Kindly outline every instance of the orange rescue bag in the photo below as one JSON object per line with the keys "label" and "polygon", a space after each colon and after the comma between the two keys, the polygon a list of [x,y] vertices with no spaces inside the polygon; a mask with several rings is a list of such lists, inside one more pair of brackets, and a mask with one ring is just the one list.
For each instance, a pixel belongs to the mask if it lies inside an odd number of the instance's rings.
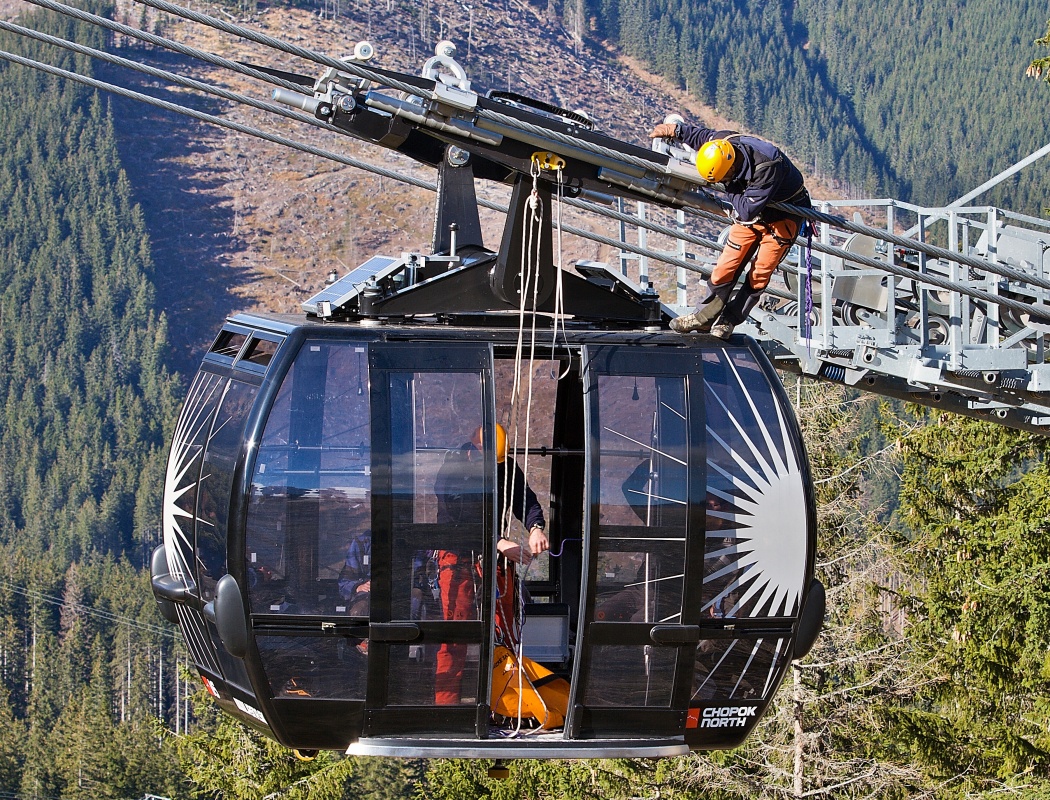
{"label": "orange rescue bag", "polygon": [[491,708],[494,713],[517,720],[519,713],[519,695],[521,719],[537,719],[542,729],[553,729],[563,726],[568,704],[569,692],[568,682],[527,657],[520,657],[520,672],[518,656],[505,646],[497,645],[495,649],[491,701]]}

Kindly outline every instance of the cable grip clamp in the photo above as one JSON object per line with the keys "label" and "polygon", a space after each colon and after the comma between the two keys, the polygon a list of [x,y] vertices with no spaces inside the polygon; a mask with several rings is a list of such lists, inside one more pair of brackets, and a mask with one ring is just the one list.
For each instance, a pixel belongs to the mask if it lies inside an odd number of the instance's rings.
{"label": "cable grip clamp", "polygon": [[565,169],[566,163],[562,157],[548,151],[537,151],[532,154],[531,159],[532,165],[542,171],[560,171]]}

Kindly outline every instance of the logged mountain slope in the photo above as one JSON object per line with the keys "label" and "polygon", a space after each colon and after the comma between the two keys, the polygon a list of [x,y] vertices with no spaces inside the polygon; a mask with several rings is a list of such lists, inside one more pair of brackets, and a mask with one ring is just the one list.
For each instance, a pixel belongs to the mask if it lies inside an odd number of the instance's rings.
{"label": "logged mountain slope", "polygon": [[[225,314],[245,307],[297,312],[299,303],[319,288],[330,271],[345,272],[374,253],[430,248],[433,196],[430,192],[117,97],[110,101],[120,120],[121,154],[153,237],[160,297],[166,298],[180,371],[186,372]],[[448,37],[460,47],[457,56],[477,90],[508,89],[590,114],[600,129],[627,140],[644,144],[649,127],[671,110],[714,122],[711,112],[672,87],[597,46],[580,47],[543,5],[485,0],[467,6],[434,3],[426,15],[408,2],[340,4],[339,15],[321,15],[318,7],[261,6],[242,22],[280,39],[338,57],[362,38],[376,45],[376,65],[417,73],[439,39]],[[253,114],[240,105],[197,101],[200,109],[432,181],[435,173],[391,152],[344,137]],[[166,36],[225,56],[317,75],[319,68],[195,24],[150,17]],[[158,51],[127,42],[128,55],[265,99],[270,88]],[[109,69],[108,78],[186,104],[187,94]],[[612,253],[588,241],[567,239],[563,258],[611,259]],[[501,214],[482,210],[488,245],[496,246],[502,226]],[[126,5],[117,14],[134,26],[141,23],[141,6]],[[479,185],[479,191],[492,200],[506,200],[507,189]],[[567,221],[581,225],[578,215],[567,214]]]}
{"label": "logged mountain slope", "polygon": [[[1047,6],[1033,0],[970,0],[966,2],[934,3],[917,0],[888,4],[846,0],[718,0],[700,3],[677,0],[588,0],[586,10],[598,31],[675,83],[744,125],[783,144],[816,173],[833,181],[849,196],[889,196],[925,205],[944,205],[1045,144],[1045,87],[1023,78],[1024,67],[1039,53],[1032,42],[1044,30]],[[1035,167],[978,201],[1038,215],[1045,200],[1045,166]]]}

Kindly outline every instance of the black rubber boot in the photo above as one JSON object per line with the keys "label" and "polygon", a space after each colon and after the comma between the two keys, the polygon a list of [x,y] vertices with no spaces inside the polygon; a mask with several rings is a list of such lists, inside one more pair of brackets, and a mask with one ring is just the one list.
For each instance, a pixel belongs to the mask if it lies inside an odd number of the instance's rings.
{"label": "black rubber boot", "polygon": [[749,281],[746,280],[726,306],[723,312],[721,322],[736,326],[746,320],[750,312],[758,302],[764,289],[755,289],[751,287]]}

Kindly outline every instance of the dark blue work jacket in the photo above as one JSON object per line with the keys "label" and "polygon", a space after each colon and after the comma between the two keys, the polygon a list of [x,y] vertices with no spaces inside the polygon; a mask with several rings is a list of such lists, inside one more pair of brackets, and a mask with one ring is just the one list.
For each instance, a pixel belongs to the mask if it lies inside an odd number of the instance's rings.
{"label": "dark blue work jacket", "polygon": [[698,151],[703,144],[716,139],[728,139],[735,149],[737,156],[731,176],[723,185],[726,195],[734,210],[734,221],[746,224],[762,221],[768,222],[797,217],[777,209],[767,207],[769,203],[784,202],[803,207],[811,207],[802,174],[780,149],[765,140],[728,130],[718,130],[687,124],[680,124],[680,137],[684,143]]}

